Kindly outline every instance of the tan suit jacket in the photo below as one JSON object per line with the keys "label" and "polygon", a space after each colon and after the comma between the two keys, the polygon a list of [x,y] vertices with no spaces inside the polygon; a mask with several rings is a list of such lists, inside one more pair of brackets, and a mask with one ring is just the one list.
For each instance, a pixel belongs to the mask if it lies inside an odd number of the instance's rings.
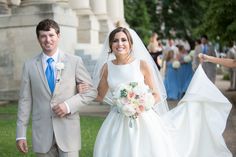
{"label": "tan suit jacket", "polygon": [[[62,72],[60,81],[56,83],[56,86],[53,94],[51,94],[43,68],[42,61],[42,53],[25,63],[23,70],[18,109],[17,131],[16,136],[17,138],[26,137],[27,126],[30,119],[30,114],[32,114],[32,129],[33,151],[40,153],[44,153],[48,152],[52,144],[53,139],[53,135],[55,135],[55,139],[57,144],[63,152],[76,151],[81,148],[80,125],[80,118],[78,112],[83,106],[87,104],[95,98],[97,94],[96,89],[92,87],[90,90],[83,94],[77,94],[76,83],[85,82],[92,86],[91,78],[80,57],[60,52],[59,53],[59,60],[64,63],[64,68]],[[70,108],[71,114],[63,118],[57,117],[52,110],[53,105],[66,102]]]}
{"label": "tan suit jacket", "polygon": [[[215,83],[216,75],[216,64],[208,62],[204,62],[203,61],[202,66],[206,74],[210,80],[214,83]],[[197,68],[199,64],[199,59],[198,57],[199,53],[203,53],[202,50],[202,49],[201,45],[198,45],[195,49],[195,51],[193,63],[193,70],[195,71]],[[208,48],[207,55],[216,57],[216,53],[215,52],[214,47],[208,44],[207,43]]]}

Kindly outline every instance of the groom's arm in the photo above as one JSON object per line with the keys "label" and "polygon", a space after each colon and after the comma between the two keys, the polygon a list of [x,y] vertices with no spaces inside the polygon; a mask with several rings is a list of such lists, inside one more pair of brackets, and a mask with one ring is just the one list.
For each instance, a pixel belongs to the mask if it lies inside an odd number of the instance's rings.
{"label": "groom's arm", "polygon": [[30,117],[32,100],[31,91],[31,89],[29,75],[27,63],[25,63],[23,69],[21,83],[19,99],[18,107],[17,124],[16,132],[17,148],[22,152],[26,153],[28,150],[27,144],[26,141],[26,132]]}
{"label": "groom's arm", "polygon": [[70,110],[71,115],[72,114],[78,111],[83,106],[87,104],[96,98],[97,94],[97,90],[93,87],[92,80],[89,73],[85,67],[83,62],[81,58],[79,57],[77,57],[77,59],[75,71],[75,77],[76,83],[85,83],[91,87],[87,90],[88,91],[82,93],[78,93],[69,99],[64,102],[68,105],[68,106]]}

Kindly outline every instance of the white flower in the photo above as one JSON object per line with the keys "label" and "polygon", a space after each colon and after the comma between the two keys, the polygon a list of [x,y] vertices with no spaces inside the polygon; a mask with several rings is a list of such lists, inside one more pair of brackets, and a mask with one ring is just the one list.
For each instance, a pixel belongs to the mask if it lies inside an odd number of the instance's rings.
{"label": "white flower", "polygon": [[192,59],[190,55],[186,55],[186,57],[185,55],[183,59],[185,63],[187,63],[191,62]]}
{"label": "white flower", "polygon": [[173,68],[178,69],[180,66],[180,62],[176,60],[175,61],[174,60],[172,64]]}
{"label": "white flower", "polygon": [[58,83],[61,79],[62,71],[64,68],[64,63],[60,62],[57,62],[55,66],[55,67],[57,70],[56,82]]}
{"label": "white flower", "polygon": [[130,116],[134,115],[136,111],[135,110],[131,105],[123,105],[121,109],[123,114],[129,117]]}
{"label": "white flower", "polygon": [[55,66],[57,70],[63,70],[64,68],[64,63],[61,62],[57,62]]}
{"label": "white flower", "polygon": [[194,57],[195,50],[191,50],[189,54],[191,57]]}

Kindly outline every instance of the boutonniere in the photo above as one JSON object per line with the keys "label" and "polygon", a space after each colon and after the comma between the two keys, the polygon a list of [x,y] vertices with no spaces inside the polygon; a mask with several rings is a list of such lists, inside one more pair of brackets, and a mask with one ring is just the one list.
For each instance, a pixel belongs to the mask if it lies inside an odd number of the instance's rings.
{"label": "boutonniere", "polygon": [[62,70],[64,69],[64,63],[62,62],[57,62],[55,66],[55,67],[57,71],[56,82],[59,82],[61,79]]}

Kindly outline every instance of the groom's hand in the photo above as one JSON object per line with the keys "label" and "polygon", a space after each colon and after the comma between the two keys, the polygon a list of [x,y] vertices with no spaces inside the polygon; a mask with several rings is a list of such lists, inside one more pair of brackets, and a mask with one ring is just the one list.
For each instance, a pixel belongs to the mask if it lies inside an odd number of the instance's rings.
{"label": "groom's hand", "polygon": [[63,117],[67,115],[68,113],[68,111],[65,103],[60,103],[62,104],[59,104],[53,107],[52,109],[57,116],[62,118]]}
{"label": "groom's hand", "polygon": [[19,139],[21,140],[17,140],[16,143],[18,150],[23,153],[27,153],[28,151],[27,141],[24,139]]}
{"label": "groom's hand", "polygon": [[90,85],[84,82],[80,83],[79,82],[76,86],[77,88],[77,92],[80,94],[84,94],[85,93],[91,88]]}

